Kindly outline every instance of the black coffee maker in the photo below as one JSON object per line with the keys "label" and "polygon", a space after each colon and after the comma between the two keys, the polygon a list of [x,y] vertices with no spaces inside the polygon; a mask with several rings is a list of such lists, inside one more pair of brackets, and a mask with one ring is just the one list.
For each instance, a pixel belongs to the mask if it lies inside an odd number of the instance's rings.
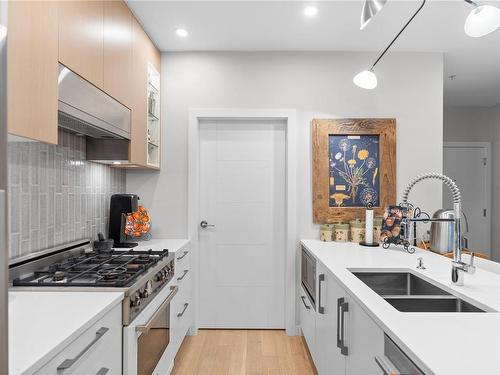
{"label": "black coffee maker", "polygon": [[135,194],[115,194],[111,196],[110,202],[109,223],[109,231],[108,238],[114,240],[114,248],[131,248],[139,245],[138,243],[130,242],[126,242],[126,237],[124,234],[124,223],[125,219],[124,215],[138,211],[138,201],[140,198]]}

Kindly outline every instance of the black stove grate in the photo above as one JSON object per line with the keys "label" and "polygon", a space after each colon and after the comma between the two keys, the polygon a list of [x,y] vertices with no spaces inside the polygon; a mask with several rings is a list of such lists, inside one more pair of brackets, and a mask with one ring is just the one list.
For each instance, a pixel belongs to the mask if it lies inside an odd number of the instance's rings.
{"label": "black stove grate", "polygon": [[94,252],[85,252],[79,255],[74,256],[34,272],[30,275],[18,278],[13,280],[13,286],[73,286],[108,287],[125,287],[129,286],[141,275],[154,266],[161,260],[167,257],[169,253],[167,249],[160,251],[146,250],[148,251],[139,251],[131,249],[126,251],[115,251],[104,253]]}

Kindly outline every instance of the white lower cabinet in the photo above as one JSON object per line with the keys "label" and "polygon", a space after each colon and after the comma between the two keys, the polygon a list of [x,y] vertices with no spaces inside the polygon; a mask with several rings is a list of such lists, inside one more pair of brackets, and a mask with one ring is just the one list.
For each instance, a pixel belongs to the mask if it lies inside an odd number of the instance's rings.
{"label": "white lower cabinet", "polygon": [[116,375],[122,374],[122,304],[120,303],[110,311],[96,323],[79,336],[59,353],[48,363],[34,374],[38,375]]}
{"label": "white lower cabinet", "polygon": [[384,332],[368,315],[354,299],[350,296],[346,294],[346,299],[348,303],[348,310],[345,314],[345,325],[344,329],[345,337],[344,344],[348,349],[348,353],[346,357],[346,374],[351,375],[382,374],[382,372],[375,361],[375,356],[383,356],[384,352]]}
{"label": "white lower cabinet", "polygon": [[178,288],[178,292],[172,300],[170,306],[170,341],[157,366],[153,372],[153,375],[162,375],[169,374],[173,364],[176,355],[184,339],[193,323],[192,288],[192,280],[193,276],[190,261],[190,249],[187,247],[176,252],[175,257],[175,271],[171,286],[175,284]]}
{"label": "white lower cabinet", "polygon": [[309,298],[307,294],[301,286],[299,300],[301,329],[312,357],[316,365],[317,362],[317,351],[315,350],[316,346],[316,313],[314,307]]}
{"label": "white lower cabinet", "polygon": [[[319,375],[355,375],[382,374],[374,360],[375,356],[384,354],[384,333],[353,298],[345,290],[328,270],[318,263],[316,272],[318,281],[316,287],[316,311],[312,307],[308,310],[304,308],[302,301],[300,301],[300,311],[301,327]],[[302,288],[301,298],[305,294]]]}
{"label": "white lower cabinet", "polygon": [[318,290],[318,309],[316,320],[316,347],[318,360],[316,364],[317,371],[321,375],[341,375],[345,374],[346,368],[346,357],[342,354],[338,346],[339,335],[338,326],[340,326],[339,303],[345,296],[345,292],[334,279],[332,274],[318,267]]}

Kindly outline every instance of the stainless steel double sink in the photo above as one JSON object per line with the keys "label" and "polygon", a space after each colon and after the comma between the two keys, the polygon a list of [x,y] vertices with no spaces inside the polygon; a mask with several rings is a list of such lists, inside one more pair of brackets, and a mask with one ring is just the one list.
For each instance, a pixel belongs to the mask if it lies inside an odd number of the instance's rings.
{"label": "stainless steel double sink", "polygon": [[383,298],[396,309],[402,312],[454,312],[458,313],[473,312],[486,312],[486,311],[413,274],[408,272],[365,272],[351,271],[353,274]]}

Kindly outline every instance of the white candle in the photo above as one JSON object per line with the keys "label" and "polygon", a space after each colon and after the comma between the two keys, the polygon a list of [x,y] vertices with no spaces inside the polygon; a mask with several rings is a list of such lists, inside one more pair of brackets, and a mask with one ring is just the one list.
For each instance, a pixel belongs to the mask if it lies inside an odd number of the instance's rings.
{"label": "white candle", "polygon": [[366,209],[365,224],[365,243],[370,244],[374,243],[373,242],[373,223],[374,213],[373,209]]}

